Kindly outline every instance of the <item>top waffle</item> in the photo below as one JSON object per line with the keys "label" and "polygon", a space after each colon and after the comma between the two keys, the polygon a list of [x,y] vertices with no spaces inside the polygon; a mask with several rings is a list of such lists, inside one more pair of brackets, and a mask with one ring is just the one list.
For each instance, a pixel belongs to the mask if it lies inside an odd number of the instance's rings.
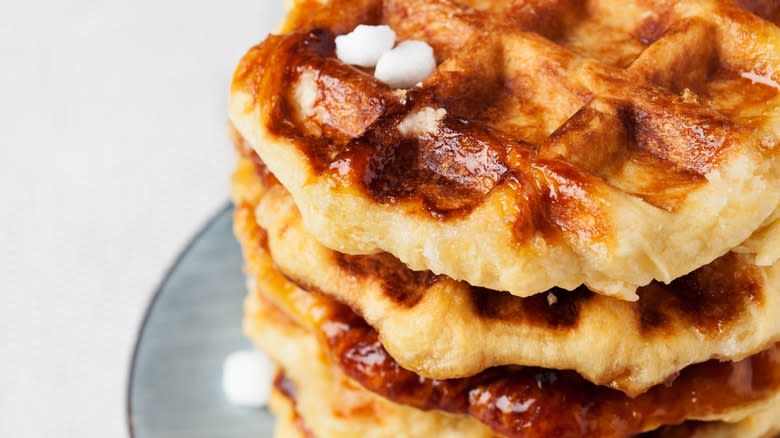
{"label": "top waffle", "polygon": [[[345,253],[390,252],[415,270],[429,269],[477,285],[525,297],[555,287],[573,289],[582,284],[599,293],[634,300],[636,288],[655,279],[668,282],[709,262],[748,239],[770,217],[780,199],[777,145],[780,122],[780,28],[730,3],[709,1],[470,1],[471,5],[445,0],[332,0],[298,5],[289,16],[281,36],[272,36],[246,54],[235,73],[229,111],[233,123],[294,197],[308,230],[325,245]],[[424,83],[407,91],[392,90],[365,71],[341,63],[334,55],[334,35],[351,31],[357,24],[389,23],[401,39],[423,39],[432,45],[440,65]],[[778,16],[776,3],[744,2],[770,18]],[[760,236],[741,248],[746,251],[762,251]],[[399,123],[424,120],[412,130],[399,129]]]}

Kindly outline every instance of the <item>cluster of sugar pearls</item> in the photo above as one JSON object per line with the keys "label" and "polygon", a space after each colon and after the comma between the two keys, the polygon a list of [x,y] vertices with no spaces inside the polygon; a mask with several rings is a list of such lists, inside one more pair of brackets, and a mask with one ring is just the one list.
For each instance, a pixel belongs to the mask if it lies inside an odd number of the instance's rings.
{"label": "cluster of sugar pearls", "polygon": [[358,25],[353,31],[348,34],[336,37],[336,55],[343,62],[364,67],[376,67],[374,75],[378,79],[394,88],[409,88],[426,79],[437,68],[432,47],[423,41],[413,40],[404,41],[394,48],[396,33],[388,26],[384,25],[378,26]]}
{"label": "cluster of sugar pearls", "polygon": [[335,39],[337,57],[345,63],[365,67],[372,67],[376,65],[382,55],[391,50],[395,44],[396,34],[390,27],[385,25],[381,26],[358,25],[351,33],[339,36]]}

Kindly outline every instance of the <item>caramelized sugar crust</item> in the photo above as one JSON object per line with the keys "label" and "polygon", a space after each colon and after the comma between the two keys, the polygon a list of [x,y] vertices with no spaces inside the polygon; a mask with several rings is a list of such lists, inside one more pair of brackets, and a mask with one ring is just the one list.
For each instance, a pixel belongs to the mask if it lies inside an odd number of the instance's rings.
{"label": "caramelized sugar crust", "polygon": [[[328,0],[295,2],[280,35],[273,35],[249,51],[236,70],[231,96],[231,119],[296,199],[310,232],[327,246],[352,254],[388,251],[415,270],[429,270],[484,287],[526,297],[556,287],[572,290],[583,284],[600,294],[636,300],[635,289],[656,279],[667,283],[713,260],[751,236],[778,204],[776,149],[780,109],[780,56],[771,47],[780,40],[780,28],[746,11],[774,20],[777,9],[771,2],[679,1],[548,0],[528,1]],[[390,24],[402,39],[423,39],[433,45],[440,66],[422,85],[403,91],[393,90],[373,78],[371,70],[345,65],[334,56],[334,37],[360,24]],[[426,109],[447,110],[433,130],[410,134],[398,129],[402,122]],[[440,236],[462,235],[447,242]]]}
{"label": "caramelized sugar crust", "polygon": [[[317,71],[317,97],[314,106],[323,109],[327,115],[321,126],[313,127],[297,119],[295,104],[280,98],[273,107],[267,121],[271,134],[294,139],[307,156],[313,169],[344,184],[346,176],[377,202],[393,202],[409,199],[418,200],[429,214],[438,217],[454,217],[468,213],[497,185],[531,178],[547,196],[539,208],[548,208],[539,214],[549,222],[555,222],[557,209],[573,216],[561,218],[559,226],[565,226],[579,215],[579,209],[568,205],[556,207],[558,203],[589,205],[592,201],[580,199],[584,194],[568,195],[562,184],[578,187],[583,194],[596,189],[588,186],[590,176],[581,169],[605,178],[614,172],[615,159],[638,161],[650,175],[666,172],[654,180],[656,196],[670,187],[680,190],[678,186],[704,183],[706,174],[716,167],[723,150],[739,140],[733,131],[740,131],[732,121],[718,113],[664,94],[653,87],[632,88],[630,98],[624,90],[632,80],[622,73],[598,71],[598,66],[590,65],[592,81],[603,81],[591,87],[603,92],[594,102],[594,92],[581,84],[571,84],[569,92],[580,97],[576,103],[586,105],[543,142],[536,153],[537,146],[473,120],[479,116],[477,97],[484,100],[480,86],[471,91],[475,96],[459,94],[468,84],[461,84],[458,77],[441,78],[432,89],[413,89],[408,92],[403,106],[390,88],[374,80],[370,74],[337,61],[332,33],[321,28],[309,32],[270,37],[249,56],[271,65],[286,65],[286,69],[276,72],[253,65],[245,67],[250,75],[268,71],[269,82],[279,75],[277,93],[292,89],[303,71]],[[412,138],[402,135],[397,128],[400,121],[412,111],[431,106],[448,108],[448,114],[437,132]],[[589,135],[609,136],[595,142],[616,148],[627,142],[629,150],[596,152],[591,148],[583,149],[581,134],[588,128],[596,128]],[[556,60],[565,68],[572,68],[578,60],[571,54]],[[251,77],[244,78],[242,73],[237,74],[237,82],[253,83]],[[658,205],[673,211],[676,204],[659,201]]]}

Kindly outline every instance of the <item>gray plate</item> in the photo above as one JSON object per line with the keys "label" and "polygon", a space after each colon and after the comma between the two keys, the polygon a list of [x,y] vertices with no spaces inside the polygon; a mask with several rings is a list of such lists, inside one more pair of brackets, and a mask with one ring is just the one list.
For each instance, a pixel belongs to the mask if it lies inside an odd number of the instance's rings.
{"label": "gray plate", "polygon": [[267,437],[272,436],[273,418],[267,410],[242,408],[229,404],[221,391],[221,372],[223,359],[232,351],[252,347],[241,333],[242,302],[246,292],[240,250],[231,233],[232,208],[226,206],[198,233],[183,251],[165,277],[150,304],[138,337],[131,368],[128,392],[128,425],[133,438]]}

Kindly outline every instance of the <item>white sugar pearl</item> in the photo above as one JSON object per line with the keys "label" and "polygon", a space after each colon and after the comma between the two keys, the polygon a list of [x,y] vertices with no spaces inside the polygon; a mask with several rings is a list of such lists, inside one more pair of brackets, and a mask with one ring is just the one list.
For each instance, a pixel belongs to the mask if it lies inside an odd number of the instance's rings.
{"label": "white sugar pearl", "polygon": [[381,56],[392,49],[396,39],[396,34],[389,26],[383,25],[378,26],[358,25],[353,31],[348,34],[339,36],[335,39],[337,57],[344,63],[366,67],[374,67]]}
{"label": "white sugar pearl", "polygon": [[223,390],[228,400],[232,403],[239,406],[260,407],[265,406],[268,402],[275,368],[272,362],[263,354],[254,350],[243,350],[232,353],[225,359],[223,368],[222,383]]}
{"label": "white sugar pearl", "polygon": [[409,88],[420,82],[424,81],[436,68],[436,63],[432,47],[423,41],[408,40],[401,43],[392,50],[384,54],[377,63],[375,73],[376,78],[394,88]]}

